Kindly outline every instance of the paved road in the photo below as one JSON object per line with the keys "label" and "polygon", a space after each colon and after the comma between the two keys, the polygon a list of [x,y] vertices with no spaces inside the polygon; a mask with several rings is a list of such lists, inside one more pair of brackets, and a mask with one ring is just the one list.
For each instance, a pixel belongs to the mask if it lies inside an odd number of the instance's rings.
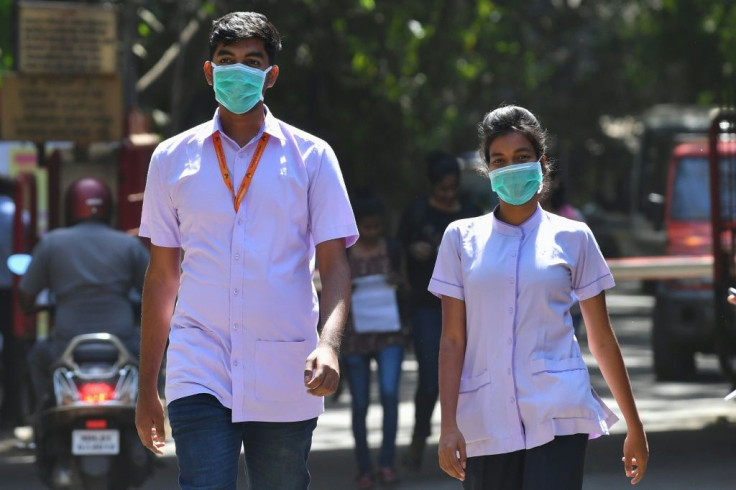
{"label": "paved road", "polygon": [[[707,356],[697,357],[700,377],[696,383],[655,383],[651,368],[651,353],[648,346],[652,297],[637,294],[624,284],[609,295],[611,315],[626,359],[644,422],[649,434],[651,454],[650,468],[646,478],[637,488],[655,490],[715,490],[736,489],[736,403],[723,402],[722,397],[730,387],[718,377],[716,360]],[[356,470],[352,450],[352,437],[350,431],[349,396],[344,393],[337,401],[328,401],[327,411],[321,418],[315,434],[310,466],[313,477],[312,490],[351,490]],[[592,441],[589,446],[584,489],[601,490],[630,488],[620,462],[625,426],[622,421],[613,428],[613,435]],[[17,441],[7,434],[0,438],[0,488],[10,490],[32,490],[42,487],[34,475],[32,453],[16,448]],[[401,482],[390,487],[397,490],[460,490],[459,484],[443,474],[435,462],[438,413],[434,414],[435,433],[427,452],[426,464],[419,473],[403,473]],[[412,392],[416,382],[416,365],[410,357],[405,362],[405,373],[403,377],[398,439],[399,453],[409,444],[413,413]],[[143,488],[147,490],[176,489],[176,467],[172,444],[168,444],[166,457],[160,458],[161,468]],[[369,443],[376,449],[380,443],[380,406],[376,403],[369,412]],[[597,370],[591,366],[591,376],[597,391],[615,411],[615,405]]]}

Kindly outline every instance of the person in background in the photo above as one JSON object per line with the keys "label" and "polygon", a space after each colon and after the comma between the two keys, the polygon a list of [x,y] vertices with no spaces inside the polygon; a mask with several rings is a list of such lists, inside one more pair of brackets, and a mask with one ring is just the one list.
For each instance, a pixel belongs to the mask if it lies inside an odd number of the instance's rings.
{"label": "person in background", "polygon": [[[345,252],[359,237],[337,159],[328,143],[277,119],[263,102],[267,90],[275,85],[280,72],[275,58],[282,45],[279,32],[264,15],[253,12],[233,12],[213,21],[209,39],[210,56],[203,66],[205,80],[212,86],[218,106],[213,119],[162,142],[152,155],[144,196],[140,234],[151,239],[151,262],[146,275],[143,297],[140,385],[136,416],[137,433],[145,446],[157,454],[165,442],[164,411],[156,386],[163,355],[167,353],[165,395],[179,468],[179,485],[184,489],[237,487],[239,454],[244,449],[247,482],[252,490],[303,490],[310,486],[307,460],[317,419],[324,409],[323,396],[333,394],[339,382],[339,349],[350,301],[350,271]],[[319,265],[322,288],[318,304],[313,278],[315,258]]]}
{"label": "person in background", "polygon": [[22,347],[16,340],[13,331],[13,310],[12,303],[13,299],[12,288],[13,281],[11,272],[7,266],[7,260],[13,251],[13,231],[15,211],[13,196],[14,184],[10,178],[0,176],[0,336],[0,346],[2,367],[0,371],[2,375],[2,405],[0,409],[0,429],[11,428],[21,424],[22,420],[21,388],[19,384],[22,378],[18,375],[17,368],[19,364],[19,351]]}
{"label": "person in background", "polygon": [[491,188],[499,195],[500,203],[489,215],[454,222],[446,230],[428,290],[442,299],[443,319],[440,362],[441,432],[438,453],[441,469],[463,482],[464,489],[581,490],[587,441],[607,432],[617,418],[594,392],[568,313],[576,295],[580,300],[589,347],[628,425],[622,459],[626,476],[636,485],[645,475],[649,456],[648,445],[622,355],[607,312],[605,290],[614,286],[614,280],[588,226],[544,211],[539,204],[549,172],[546,151],[546,132],[532,113],[518,106],[502,106],[486,114],[479,126],[481,156],[488,166]]}
{"label": "person in background", "polygon": [[549,179],[550,181],[550,189],[542,204],[543,208],[555,214],[572,220],[584,222],[585,218],[581,212],[567,201],[566,187],[558,171],[552,170],[552,174]]}
{"label": "person in background", "polygon": [[439,341],[441,333],[441,301],[426,291],[429,282],[441,239],[447,225],[455,220],[479,215],[482,211],[459,193],[460,179],[460,169],[456,157],[440,151],[433,151],[426,158],[426,173],[430,186],[429,193],[419,197],[409,204],[401,218],[398,231],[398,238],[406,255],[408,280],[411,290],[411,333],[419,374],[415,398],[415,416],[412,440],[403,462],[407,468],[415,470],[420,468],[427,439],[431,432],[431,419],[438,396],[438,367]]}
{"label": "person in background", "polygon": [[[350,390],[352,411],[352,429],[355,442],[355,454],[358,466],[357,487],[363,489],[374,487],[376,475],[382,484],[394,483],[399,479],[395,464],[395,454],[398,419],[399,387],[406,335],[402,326],[402,310],[401,299],[406,286],[402,276],[402,250],[397,242],[386,236],[384,206],[378,197],[362,192],[352,203],[360,238],[348,252],[353,287],[351,312],[343,341],[342,360]],[[370,401],[371,363],[374,358],[377,364],[380,400],[382,408],[382,440],[378,462],[378,471],[375,472],[367,441],[366,417]]]}
{"label": "person in background", "polygon": [[[560,216],[573,220],[583,222],[585,221],[584,215],[567,201],[566,192],[566,188],[557,169],[551,169],[549,179],[549,191],[540,202],[544,209]],[[573,323],[575,334],[579,334],[582,321],[582,314],[580,310],[579,302],[575,301],[570,311]]]}
{"label": "person in background", "polygon": [[54,299],[54,324],[48,340],[38,340],[29,353],[30,372],[38,409],[42,406],[48,394],[52,394],[50,365],[62,355],[71,338],[81,334],[103,332],[116,335],[135,357],[139,353],[140,332],[130,291],[142,292],[143,281],[149,258],[148,252],[139,239],[110,227],[112,212],[112,196],[107,184],[95,178],[85,177],[75,181],[66,189],[65,206],[67,227],[53,230],[44,235],[34,249],[31,264],[19,283],[19,306],[26,314],[36,311],[35,301],[40,292],[47,289]]}

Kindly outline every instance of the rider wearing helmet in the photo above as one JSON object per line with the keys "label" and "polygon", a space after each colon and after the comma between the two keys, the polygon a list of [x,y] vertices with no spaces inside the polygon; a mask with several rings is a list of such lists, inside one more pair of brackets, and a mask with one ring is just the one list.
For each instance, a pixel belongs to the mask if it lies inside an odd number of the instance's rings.
{"label": "rider wearing helmet", "polygon": [[28,314],[36,309],[36,296],[46,288],[54,297],[54,326],[47,341],[37,341],[29,355],[30,370],[37,402],[42,403],[51,386],[50,366],[60,357],[70,340],[75,336],[86,333],[106,332],[118,336],[134,356],[139,352],[140,333],[131,298],[132,291],[141,292],[149,257],[148,251],[137,238],[111,228],[112,196],[109,187],[98,179],[86,177],[73,182],[66,191],[65,206],[67,227],[53,230],[45,234],[35,248],[30,266],[22,278],[19,287],[19,307]]}

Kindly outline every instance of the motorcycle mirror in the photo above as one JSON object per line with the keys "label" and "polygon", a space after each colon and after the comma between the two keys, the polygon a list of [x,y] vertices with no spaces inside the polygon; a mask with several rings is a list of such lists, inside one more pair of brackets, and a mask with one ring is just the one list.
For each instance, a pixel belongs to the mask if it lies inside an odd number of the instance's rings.
{"label": "motorcycle mirror", "polygon": [[28,268],[30,264],[32,259],[31,255],[27,254],[13,254],[7,258],[6,263],[8,268],[12,273],[20,276],[24,275]]}

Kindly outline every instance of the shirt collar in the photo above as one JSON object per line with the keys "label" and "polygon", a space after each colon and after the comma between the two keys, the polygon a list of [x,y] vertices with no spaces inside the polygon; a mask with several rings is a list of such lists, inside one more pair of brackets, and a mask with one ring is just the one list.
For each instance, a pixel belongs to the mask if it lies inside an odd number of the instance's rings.
{"label": "shirt collar", "polygon": [[498,206],[491,212],[493,230],[506,235],[513,236],[523,236],[527,235],[537,227],[541,221],[543,215],[541,206],[538,202],[537,207],[533,214],[525,221],[519,225],[511,225],[500,220],[496,217],[496,213]]}
{"label": "shirt collar", "polygon": [[[278,120],[271,112],[265,104],[263,106],[265,114],[264,124],[255,138],[259,137],[264,131],[270,135],[284,142],[285,137]],[[201,135],[203,140],[209,137],[216,131],[223,131],[222,128],[220,118],[220,111],[218,106],[212,119],[209,123],[204,125]]]}

